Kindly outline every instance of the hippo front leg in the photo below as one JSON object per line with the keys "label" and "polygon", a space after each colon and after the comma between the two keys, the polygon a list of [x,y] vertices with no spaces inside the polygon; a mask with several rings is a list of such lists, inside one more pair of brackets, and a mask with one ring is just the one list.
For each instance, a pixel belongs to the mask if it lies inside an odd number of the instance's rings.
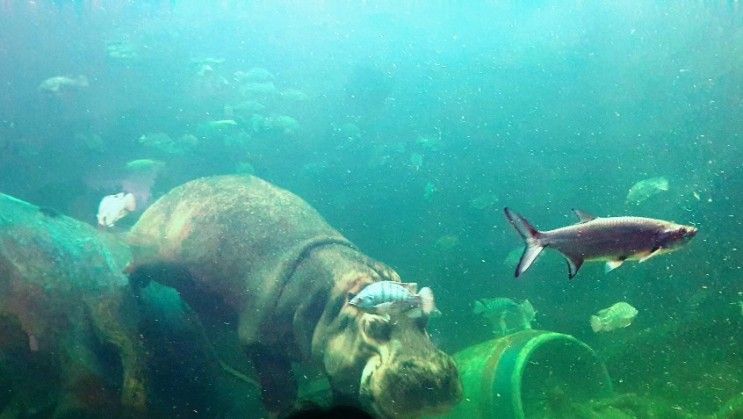
{"label": "hippo front leg", "polygon": [[128,293],[128,288],[120,289],[121,292],[99,300],[92,304],[91,309],[94,327],[100,338],[116,347],[121,361],[123,378],[122,382],[121,399],[122,405],[134,413],[145,411],[147,398],[146,383],[146,367],[144,346],[137,328],[136,304],[132,295]]}
{"label": "hippo front leg", "polygon": [[295,406],[298,395],[298,385],[292,369],[291,361],[283,354],[280,348],[257,345],[247,347],[246,351],[258,375],[261,387],[262,401],[266,409],[271,415],[276,416],[289,413]]}
{"label": "hippo front leg", "polygon": [[60,392],[52,418],[57,419],[79,418],[91,417],[97,412],[114,408],[115,394],[106,384],[102,370],[96,355],[91,348],[93,344],[92,340],[82,332],[77,332],[76,334],[65,339],[60,350],[60,355],[62,378]]}

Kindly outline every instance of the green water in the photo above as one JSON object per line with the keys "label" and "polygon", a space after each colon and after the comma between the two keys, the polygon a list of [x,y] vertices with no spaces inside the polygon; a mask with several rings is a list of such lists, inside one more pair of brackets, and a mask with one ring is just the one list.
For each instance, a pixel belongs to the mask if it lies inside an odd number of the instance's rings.
{"label": "green water", "polygon": [[[194,178],[216,174],[251,173],[300,195],[364,252],[394,267],[404,280],[432,287],[443,315],[430,321],[431,340],[451,354],[493,337],[488,321],[472,312],[475,299],[495,297],[530,300],[537,312],[533,327],[572,335],[590,345],[606,364],[617,394],[631,394],[681,415],[711,415],[743,393],[743,223],[743,7],[736,1],[692,2],[504,1],[500,2],[148,1],[8,1],[0,3],[0,191],[94,225],[97,206],[102,197],[124,191],[135,193],[141,208],[117,223],[114,232],[122,232],[135,223],[142,209],[172,188]],[[548,229],[574,223],[573,207],[601,216],[638,215],[699,227],[699,235],[680,251],[605,273],[601,263],[586,264],[571,282],[563,258],[548,250],[521,279],[515,280],[512,251],[523,244],[502,215],[506,205],[525,215],[537,228]],[[600,335],[591,332],[589,315],[618,301],[629,301],[640,313],[629,327]],[[657,177],[667,178],[669,187],[635,203],[626,196],[636,182]],[[63,86],[57,91],[39,88],[50,76],[87,77],[86,85]]]}

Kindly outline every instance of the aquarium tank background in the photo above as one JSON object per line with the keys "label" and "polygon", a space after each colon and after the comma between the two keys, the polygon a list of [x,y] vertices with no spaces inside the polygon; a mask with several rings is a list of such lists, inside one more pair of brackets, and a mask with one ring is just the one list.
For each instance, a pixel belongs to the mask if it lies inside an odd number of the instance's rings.
{"label": "aquarium tank background", "polygon": [[[452,354],[495,337],[490,321],[473,310],[476,300],[498,297],[529,301],[535,310],[531,327],[571,335],[591,346],[609,371],[615,396],[581,411],[622,413],[629,417],[739,417],[743,412],[743,221],[743,8],[738,1],[683,2],[503,1],[436,2],[358,1],[2,1],[0,8],[0,192],[97,227],[97,210],[103,197],[126,191],[136,197],[137,207],[112,225],[98,227],[102,235],[123,236],[147,207],[176,186],[203,176],[235,174],[256,175],[305,199],[333,226],[367,254],[394,267],[405,281],[433,288],[441,315],[428,322],[433,343]],[[524,244],[503,215],[503,207],[514,208],[541,230],[577,223],[573,208],[603,217],[633,215],[697,226],[698,236],[677,252],[605,272],[603,264],[587,263],[571,281],[562,257],[548,251],[519,279],[513,277]],[[630,325],[607,332],[593,332],[589,317],[619,301],[629,302],[639,312]],[[542,394],[544,408],[533,416],[556,417],[575,411],[564,392]],[[179,395],[179,417],[205,417],[193,405],[211,404],[202,393],[165,389]],[[162,359],[218,357],[233,370],[243,359],[220,353],[219,339],[213,339],[217,355],[168,349]],[[246,397],[233,389],[214,396],[221,400]],[[189,381],[161,376],[158,382]],[[155,316],[162,307],[139,314]]]}

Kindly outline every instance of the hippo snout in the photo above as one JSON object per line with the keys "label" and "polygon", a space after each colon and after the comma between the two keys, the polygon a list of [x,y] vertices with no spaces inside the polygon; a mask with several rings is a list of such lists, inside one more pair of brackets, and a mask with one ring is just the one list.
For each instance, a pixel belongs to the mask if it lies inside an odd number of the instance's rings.
{"label": "hippo snout", "polygon": [[375,410],[381,415],[390,417],[411,416],[426,414],[443,413],[459,402],[462,397],[462,387],[457,369],[451,357],[438,350],[429,356],[407,356],[397,357],[387,364],[380,365],[369,381],[368,394]]}

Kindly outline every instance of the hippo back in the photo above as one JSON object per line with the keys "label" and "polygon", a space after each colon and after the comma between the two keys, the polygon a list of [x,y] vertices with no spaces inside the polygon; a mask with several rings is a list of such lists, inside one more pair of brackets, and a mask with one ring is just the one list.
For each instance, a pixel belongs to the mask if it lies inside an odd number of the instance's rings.
{"label": "hippo back", "polygon": [[[206,292],[218,296],[237,313],[249,313],[251,321],[240,321],[240,340],[246,344],[260,340],[260,325],[266,323],[287,280],[303,257],[316,248],[331,244],[352,245],[339,233],[327,224],[318,212],[294,194],[251,176],[221,176],[194,180],[172,190],[147,209],[130,233],[129,240],[134,249],[133,271],[143,266],[173,263],[186,272],[188,280],[202,294]],[[176,283],[170,285],[180,290],[186,284]]]}
{"label": "hippo back", "polygon": [[78,302],[84,299],[115,293],[129,285],[127,279],[121,272],[124,262],[115,258],[109,247],[92,227],[50,210],[45,209],[0,193],[0,312],[9,312],[20,317],[23,327],[47,343],[50,339],[45,338],[66,329],[69,321],[82,316],[83,307]]}

